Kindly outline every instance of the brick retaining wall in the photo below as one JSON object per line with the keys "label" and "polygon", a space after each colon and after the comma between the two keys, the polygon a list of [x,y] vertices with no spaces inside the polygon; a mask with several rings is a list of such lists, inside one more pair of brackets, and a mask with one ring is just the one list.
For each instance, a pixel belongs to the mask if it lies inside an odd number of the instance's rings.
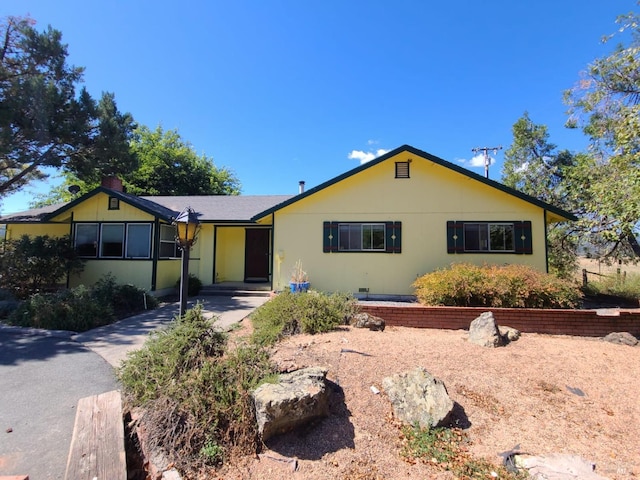
{"label": "brick retaining wall", "polygon": [[640,310],[620,310],[616,309],[600,310],[519,309],[509,308],[456,307],[428,307],[415,304],[404,306],[360,302],[362,311],[383,318],[388,326],[401,326],[423,328],[450,329],[468,329],[470,323],[483,312],[492,311],[498,325],[509,326],[528,333],[561,334],[581,336],[601,337],[613,332],[627,332],[640,337]]}

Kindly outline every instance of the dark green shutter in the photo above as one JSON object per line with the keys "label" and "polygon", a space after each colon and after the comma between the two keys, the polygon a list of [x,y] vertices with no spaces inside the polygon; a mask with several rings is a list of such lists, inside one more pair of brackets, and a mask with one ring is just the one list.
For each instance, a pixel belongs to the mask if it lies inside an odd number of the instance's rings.
{"label": "dark green shutter", "polygon": [[385,234],[386,238],[385,240],[387,253],[401,253],[401,222],[398,221],[394,222],[385,222]]}
{"label": "dark green shutter", "polygon": [[514,231],[515,253],[518,254],[532,254],[532,228],[531,221],[518,221],[514,223]]}
{"label": "dark green shutter", "polygon": [[327,253],[332,252],[338,252],[338,222],[323,222],[323,252]]}
{"label": "dark green shutter", "polygon": [[463,234],[463,222],[451,221],[447,221],[447,253],[464,253]]}

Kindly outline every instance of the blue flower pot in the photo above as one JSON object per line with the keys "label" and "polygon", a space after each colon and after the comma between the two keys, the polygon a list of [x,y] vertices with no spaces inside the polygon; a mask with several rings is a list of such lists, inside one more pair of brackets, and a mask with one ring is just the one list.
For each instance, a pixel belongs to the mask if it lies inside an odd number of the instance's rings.
{"label": "blue flower pot", "polygon": [[309,288],[310,284],[310,282],[290,282],[290,289],[291,293],[307,292]]}

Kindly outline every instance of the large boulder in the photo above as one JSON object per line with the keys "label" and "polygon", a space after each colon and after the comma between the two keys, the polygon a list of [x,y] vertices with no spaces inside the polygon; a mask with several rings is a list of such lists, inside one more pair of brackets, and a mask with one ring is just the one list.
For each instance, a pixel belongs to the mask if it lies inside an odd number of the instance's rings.
{"label": "large boulder", "polygon": [[329,391],[326,384],[327,369],[322,367],[309,367],[285,374],[280,375],[278,383],[272,384],[262,384],[252,394],[255,406],[258,430],[264,441],[275,435],[287,432],[328,414],[329,406]]}
{"label": "large boulder", "polygon": [[627,332],[611,332],[602,339],[605,341],[617,344],[632,346],[636,346],[639,343],[637,338],[631,334]]}
{"label": "large boulder", "polygon": [[349,322],[350,325],[356,328],[368,328],[373,331],[384,331],[385,327],[385,320],[380,317],[375,316],[365,312],[361,312],[353,315],[350,317]]}
{"label": "large boulder", "polygon": [[504,345],[504,341],[496,323],[492,312],[483,312],[481,315],[471,322],[469,330],[469,342],[485,347],[496,347]]}
{"label": "large boulder", "polygon": [[448,394],[445,385],[441,380],[437,379],[421,366],[411,371],[384,378],[381,385],[391,401],[396,417],[407,424],[417,424],[424,428],[429,428],[443,426],[449,423],[454,407],[454,403]]}

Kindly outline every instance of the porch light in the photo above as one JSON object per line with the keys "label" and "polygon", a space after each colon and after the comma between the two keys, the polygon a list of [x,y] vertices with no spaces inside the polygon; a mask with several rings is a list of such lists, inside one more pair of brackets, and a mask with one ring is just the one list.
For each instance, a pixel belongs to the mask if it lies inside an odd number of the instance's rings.
{"label": "porch light", "polygon": [[196,241],[200,226],[199,221],[195,212],[191,207],[187,207],[177,216],[173,222],[176,228],[176,242],[182,251],[182,268],[180,280],[180,316],[185,315],[187,308],[188,286],[189,273],[188,275],[189,261],[189,255],[190,249]]}

